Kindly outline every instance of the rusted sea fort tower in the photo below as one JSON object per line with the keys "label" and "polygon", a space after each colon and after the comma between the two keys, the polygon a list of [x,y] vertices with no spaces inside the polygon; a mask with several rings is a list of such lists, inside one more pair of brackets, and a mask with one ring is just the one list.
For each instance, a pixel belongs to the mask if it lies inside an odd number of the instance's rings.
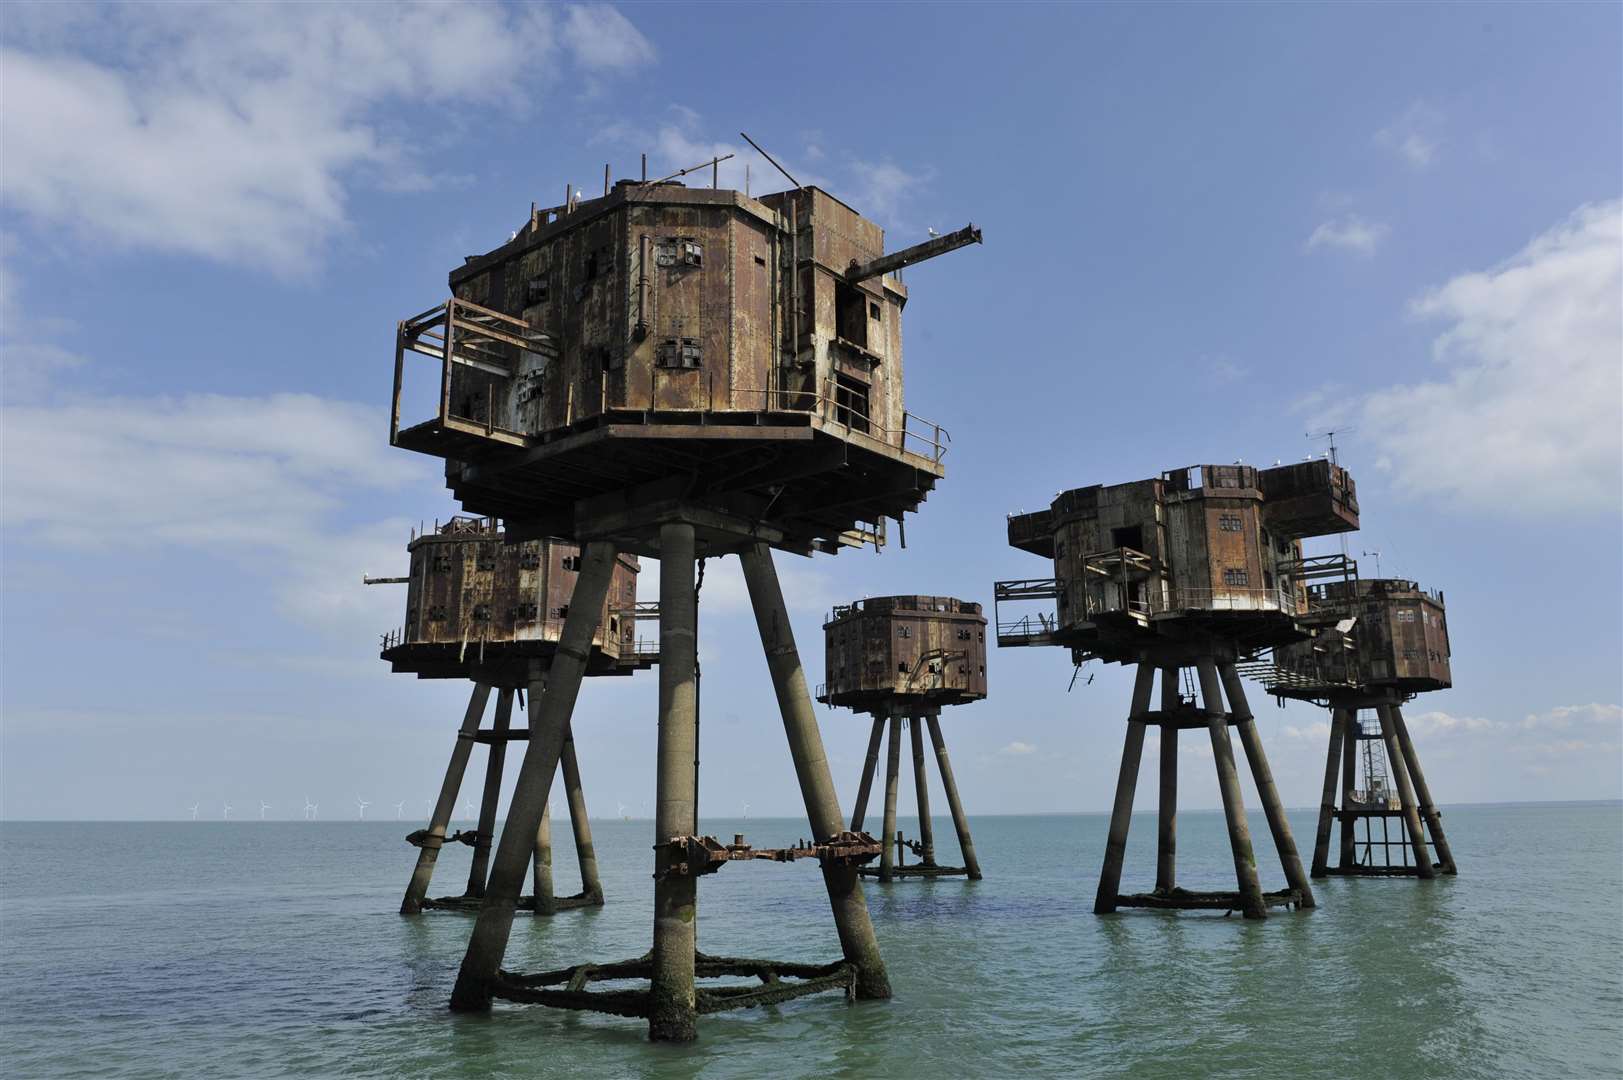
{"label": "rusted sea fort tower", "polygon": [[[1313,899],[1237,670],[1236,661],[1307,635],[1298,620],[1305,610],[1304,579],[1314,572],[1301,553],[1300,538],[1356,530],[1358,511],[1353,481],[1342,468],[1324,460],[1282,467],[1199,466],[1132,483],[1079,488],[1059,494],[1049,509],[1009,517],[1010,545],[1054,560],[1054,578],[996,583],[998,645],[1068,647],[1077,663],[1092,659],[1138,666],[1104,863],[1094,910],[1106,914],[1121,906],[1238,909],[1248,918],[1265,918],[1269,906],[1313,907]],[[1174,872],[1178,731],[1200,728],[1209,733],[1238,881],[1238,892],[1194,892],[1178,888]],[[1156,886],[1150,894],[1119,894],[1123,860],[1145,734],[1149,723],[1160,726],[1160,817]],[[1261,888],[1230,738],[1230,726],[1238,730],[1287,879],[1287,889],[1265,893]],[[1003,603],[1055,601],[1053,613],[1004,615]],[[1178,691],[1179,672],[1192,666],[1197,674],[1202,708]],[[1161,674],[1161,708],[1150,709],[1157,668]]]}
{"label": "rusted sea fort tower", "polygon": [[[850,829],[861,832],[886,726],[889,731],[881,839],[885,846],[878,869],[865,868],[862,873],[888,883],[892,878],[963,876],[978,881],[982,876],[939,722],[940,707],[978,701],[986,698],[986,621],[979,604],[937,596],[875,597],[835,607],[825,626],[826,684],[819,688],[818,700],[873,716],[870,739]],[[943,866],[936,863],[921,723],[927,725],[963,859],[963,866]],[[918,841],[906,845],[895,824],[902,724],[911,725],[911,747],[920,832]],[[921,859],[917,864],[903,865],[903,849],[910,846]]]}
{"label": "rusted sea fort tower", "polygon": [[[407,837],[420,851],[400,911],[413,915],[425,908],[476,910],[485,893],[507,743],[528,740],[530,731],[510,727],[514,696],[545,680],[555,653],[582,558],[578,546],[550,539],[509,544],[493,519],[458,517],[409,541],[410,572],[406,578],[367,579],[368,583],[407,584],[405,623],[382,638],[382,656],[394,670],[427,678],[470,679],[473,690],[428,827]],[[549,792],[534,839],[533,895],[519,899],[519,907],[546,916],[563,909],[603,904],[604,896],[594,853],[573,734],[566,732],[560,755],[582,886],[578,895],[554,896]],[[657,649],[636,636],[637,621],[657,617],[656,606],[636,604],[637,558],[620,555],[590,645],[587,675],[622,675],[647,668],[657,660]],[[426,893],[456,804],[473,743],[487,743],[489,751],[477,829],[451,837],[474,848],[465,894],[431,899]],[[492,728],[479,728],[492,688],[498,691]]]}
{"label": "rusted sea fort tower", "polygon": [[[452,299],[399,324],[393,442],[446,459],[447,483],[468,512],[500,517],[513,539],[555,536],[583,545],[582,563],[545,687],[530,681],[530,739],[476,925],[452,997],[453,1010],[487,1009],[494,997],[647,1018],[654,1040],[691,1040],[699,1013],[762,1004],[832,988],[860,998],[888,998],[890,988],[859,881],[859,866],[879,854],[876,841],[845,829],[773,560],[773,549],[805,555],[884,541],[884,522],[916,509],[943,474],[944,433],[903,411],[900,322],[907,293],[896,270],[980,239],[973,227],[886,256],[882,229],[827,193],[808,186],[758,198],[736,191],[623,180],[598,198],[532,212],[509,242],[451,272]],[[523,877],[620,553],[655,557],[661,561],[654,928],[652,951],[633,960],[520,976],[500,969]],[[698,836],[695,692],[698,559],[739,555],[811,827],[811,845],[765,852]],[[844,956],[823,966],[711,957],[695,949],[697,879],[735,859],[819,860]],[[400,427],[403,360],[409,352],[434,358],[439,376],[430,420]],[[648,979],[647,989],[592,990],[593,980]],[[695,986],[712,975],[758,977],[761,985]]]}
{"label": "rusted sea fort tower", "polygon": [[[1450,653],[1443,594],[1423,591],[1416,582],[1398,579],[1353,579],[1310,587],[1312,638],[1276,647],[1270,659],[1257,662],[1249,672],[1274,696],[1313,702],[1331,709],[1331,729],[1311,875],[1415,876],[1425,878],[1458,872],[1401,707],[1413,695],[1451,687]],[[1332,822],[1340,822],[1338,865],[1328,864]],[[1373,727],[1358,719],[1360,710],[1373,710],[1376,722]]]}

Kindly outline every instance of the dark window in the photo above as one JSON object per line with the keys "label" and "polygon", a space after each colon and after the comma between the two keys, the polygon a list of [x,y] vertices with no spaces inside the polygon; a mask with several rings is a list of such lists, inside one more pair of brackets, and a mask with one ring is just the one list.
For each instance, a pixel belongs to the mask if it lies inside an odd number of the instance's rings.
{"label": "dark window", "polygon": [[567,617],[569,609],[569,605],[564,605],[551,609],[550,617],[554,619],[562,619]]}
{"label": "dark window", "polygon": [[545,276],[539,275],[528,279],[526,286],[526,304],[531,305],[547,302],[549,296],[549,283]]}
{"label": "dark window", "polygon": [[1136,551],[1143,551],[1143,531],[1142,526],[1134,526],[1112,529],[1112,546],[1118,548],[1126,548]]}
{"label": "dark window", "polygon": [[656,363],[659,367],[682,369],[698,369],[702,364],[702,346],[698,338],[683,337],[666,339],[656,346]]}
{"label": "dark window", "polygon": [[444,572],[449,570],[451,565],[451,560],[449,555],[443,554],[437,554],[433,556],[432,565],[433,572]]}
{"label": "dark window", "polygon": [[497,561],[496,556],[493,552],[481,552],[478,557],[477,562],[477,568],[482,571],[491,571],[495,570]]}
{"label": "dark window", "polygon": [[1237,586],[1249,585],[1249,577],[1247,569],[1233,568],[1226,568],[1223,573],[1224,585]]}
{"label": "dark window", "polygon": [[756,265],[764,267],[766,266],[766,259],[762,256],[756,254],[753,258]]}
{"label": "dark window", "polygon": [[878,320],[882,318],[882,309],[878,303],[870,301],[869,306],[869,317],[874,320]]}
{"label": "dark window", "polygon": [[481,621],[487,621],[491,618],[488,604],[479,604],[474,607],[472,616],[474,620]]}
{"label": "dark window", "polygon": [[868,385],[843,374],[835,373],[835,404],[834,419],[854,430],[866,433],[870,429],[869,416],[870,406]]}
{"label": "dark window", "polygon": [[898,627],[899,636],[903,638],[911,638],[911,627],[904,625]]}
{"label": "dark window", "polygon": [[562,557],[561,564],[563,570],[579,572],[581,564],[581,556],[577,555],[570,555]]}
{"label": "dark window", "polygon": [[904,663],[898,663],[898,674],[907,674],[909,670],[908,665]]}
{"label": "dark window", "polygon": [[687,239],[682,241],[681,250],[683,264],[696,267],[702,266],[703,254],[702,244],[695,240]]}
{"label": "dark window", "polygon": [[428,617],[430,621],[444,621],[447,617],[444,605],[432,605],[428,611]]}
{"label": "dark window", "polygon": [[525,603],[517,606],[514,610],[514,615],[518,620],[531,621],[535,619],[538,615],[539,609],[537,604],[533,603]]}
{"label": "dark window", "polygon": [[1237,514],[1222,513],[1219,517],[1219,530],[1227,532],[1241,532],[1243,528],[1242,518]]}
{"label": "dark window", "polygon": [[534,551],[526,551],[521,554],[519,559],[520,567],[524,569],[535,569],[539,567],[540,561],[539,554]]}
{"label": "dark window", "polygon": [[836,336],[863,348],[868,346],[866,308],[867,301],[866,294],[856,287],[837,280],[835,294]]}

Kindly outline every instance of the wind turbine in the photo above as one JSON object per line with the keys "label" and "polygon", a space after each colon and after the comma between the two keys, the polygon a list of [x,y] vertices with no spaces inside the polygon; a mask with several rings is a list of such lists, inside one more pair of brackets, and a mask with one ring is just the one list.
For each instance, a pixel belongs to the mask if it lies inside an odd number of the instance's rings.
{"label": "wind turbine", "polygon": [[400,820],[403,814],[403,808],[406,800],[402,800],[394,804],[396,811],[396,820]]}
{"label": "wind turbine", "polygon": [[313,816],[317,808],[317,804],[311,802],[306,795],[305,804],[303,810],[303,816],[305,820],[314,820]]}
{"label": "wind turbine", "polygon": [[223,819],[229,821],[229,814],[233,808],[228,801],[224,803],[223,812]]}
{"label": "wind turbine", "polygon": [[190,806],[191,819],[193,822],[197,820],[200,807],[200,803],[195,803]]}
{"label": "wind turbine", "polygon": [[743,818],[747,820],[750,806],[750,802],[746,801],[743,804]]}
{"label": "wind turbine", "polygon": [[266,811],[271,808],[271,804],[267,803],[260,799],[260,819],[261,821],[265,820]]}
{"label": "wind turbine", "polygon": [[356,800],[358,808],[358,818],[364,821],[364,812],[367,806],[371,805],[369,801],[364,800],[361,796],[357,795]]}
{"label": "wind turbine", "polygon": [[470,820],[474,818],[477,812],[474,804],[470,801],[465,801],[463,808],[465,817]]}
{"label": "wind turbine", "polygon": [[621,820],[630,820],[626,813],[627,809],[625,803],[617,801],[618,814]]}

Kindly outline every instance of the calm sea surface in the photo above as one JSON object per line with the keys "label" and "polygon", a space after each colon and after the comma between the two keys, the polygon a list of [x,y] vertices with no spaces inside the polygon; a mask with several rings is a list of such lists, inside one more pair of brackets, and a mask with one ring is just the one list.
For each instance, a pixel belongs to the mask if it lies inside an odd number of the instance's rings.
{"label": "calm sea surface", "polygon": [[[869,902],[896,992],[893,1002],[847,1006],[837,994],[701,1019],[700,1042],[682,1049],[647,1044],[642,1022],[506,1005],[487,1017],[454,1017],[444,1009],[471,919],[443,912],[406,920],[395,911],[416,852],[402,838],[416,823],[0,824],[0,1068],[7,1077],[491,1076],[650,1077],[1097,1075],[1140,1077],[1612,1077],[1623,1071],[1623,807],[1583,804],[1452,808],[1445,816],[1462,875],[1446,881],[1334,880],[1317,884],[1320,910],[1250,923],[1213,914],[1089,913],[1106,827],[1105,816],[983,817],[972,822],[987,880],[868,885]],[[815,865],[732,864],[701,884],[700,944],[711,953],[822,960],[838,952]],[[608,906],[516,922],[507,966],[526,970],[640,955],[651,940],[650,822],[594,821]],[[1180,815],[1181,882],[1190,887],[1233,887],[1220,813]],[[804,822],[709,820],[704,829],[768,845],[796,840]],[[1147,887],[1153,879],[1154,820],[1135,817],[1124,887]],[[434,892],[461,892],[470,858],[462,846],[446,849]],[[560,893],[574,890],[572,849],[557,848]],[[956,855],[949,820],[936,821],[943,857]],[[1312,812],[1292,814],[1297,838],[1312,840]],[[1283,884],[1269,848],[1264,886]],[[1252,825],[1264,845],[1268,833],[1258,811]]]}

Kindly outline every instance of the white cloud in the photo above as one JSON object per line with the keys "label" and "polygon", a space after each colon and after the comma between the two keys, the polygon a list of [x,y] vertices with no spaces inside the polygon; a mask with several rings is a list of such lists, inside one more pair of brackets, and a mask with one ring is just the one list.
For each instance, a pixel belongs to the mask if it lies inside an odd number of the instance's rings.
{"label": "white cloud", "polygon": [[1017,740],[1007,744],[996,752],[1002,755],[1015,756],[1024,756],[1036,753],[1038,748],[1036,745]]}
{"label": "white cloud", "polygon": [[1613,728],[1623,727],[1623,707],[1613,704],[1590,703],[1586,705],[1560,706],[1541,713],[1528,715],[1520,723],[1520,727],[1527,730],[1551,729],[1556,730],[1565,730],[1575,727],[1591,726]]}
{"label": "white cloud", "polygon": [[1377,466],[1390,473],[1397,489],[1413,498],[1441,498],[1469,508],[1509,514],[1616,513],[1623,493],[1623,283],[1623,201],[1584,206],[1501,265],[1485,271],[1462,274],[1413,303],[1415,315],[1448,323],[1433,345],[1434,358],[1445,370],[1441,379],[1389,387],[1363,399],[1360,422],[1372,443],[1384,449]]}
{"label": "white cloud", "polygon": [[1356,214],[1348,214],[1339,218],[1330,219],[1318,225],[1306,241],[1305,250],[1310,251],[1321,248],[1349,251],[1366,257],[1372,256],[1389,231],[1385,224],[1369,221]]}
{"label": "white cloud", "polygon": [[654,61],[656,54],[654,47],[628,20],[610,5],[594,3],[571,6],[567,9],[560,35],[581,65],[589,70],[623,70]]}
{"label": "white cloud", "polygon": [[390,572],[403,562],[409,522],[399,518],[356,525],[339,524],[348,502],[373,494],[403,492],[425,477],[408,455],[388,446],[381,411],[307,395],[282,394],[266,397],[106,398],[55,404],[9,405],[0,413],[5,498],[0,515],[10,537],[94,553],[133,553],[163,548],[198,550],[235,562],[269,584],[283,613],[333,634],[381,632],[399,618],[399,595],[360,586],[362,572]]}
{"label": "white cloud", "polygon": [[[865,215],[894,229],[908,229],[901,220],[912,207],[911,199],[934,177],[931,170],[913,172],[891,162],[872,163],[853,159],[848,165],[854,181],[847,200]],[[957,222],[941,226],[940,231],[958,228]]]}
{"label": "white cloud", "polygon": [[9,207],[54,230],[66,230],[101,244],[179,253],[298,274],[347,225],[348,186],[359,181],[398,192],[466,178],[425,173],[411,150],[388,134],[381,107],[487,105],[518,113],[565,56],[589,71],[612,68],[648,54],[649,45],[612,6],[565,7],[560,47],[551,8],[475,4],[244,5],[117,5],[97,9],[94,20],[72,4],[33,8],[8,34],[0,59],[0,139],[6,162],[0,189]]}
{"label": "white cloud", "polygon": [[1415,102],[1391,124],[1378,131],[1374,137],[1376,145],[1395,153],[1412,168],[1419,171],[1429,168],[1436,159],[1440,140],[1438,134],[1443,122],[1443,117],[1440,111],[1424,102]]}

